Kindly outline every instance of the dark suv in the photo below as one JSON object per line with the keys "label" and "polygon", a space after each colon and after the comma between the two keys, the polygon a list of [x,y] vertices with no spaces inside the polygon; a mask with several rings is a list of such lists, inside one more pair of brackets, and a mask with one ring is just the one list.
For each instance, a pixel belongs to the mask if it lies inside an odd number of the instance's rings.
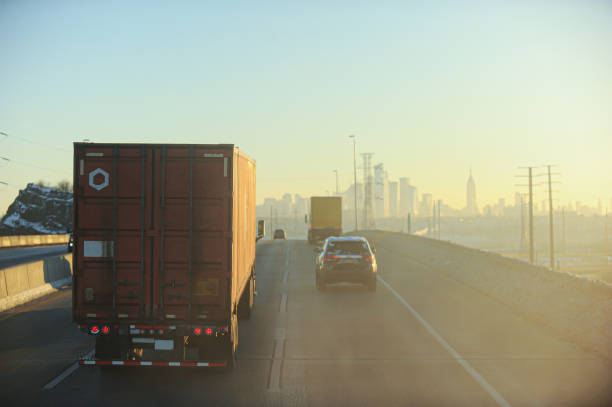
{"label": "dark suv", "polygon": [[282,229],[276,229],[273,236],[273,239],[286,239],[286,232]]}
{"label": "dark suv", "polygon": [[315,249],[319,254],[316,260],[316,286],[319,291],[324,291],[327,284],[339,283],[341,282],[358,283],[366,285],[369,291],[376,291],[376,281],[377,265],[375,255],[375,250],[371,248],[367,240],[362,237],[355,237],[347,236],[345,237],[330,237],[326,239],[322,249]]}

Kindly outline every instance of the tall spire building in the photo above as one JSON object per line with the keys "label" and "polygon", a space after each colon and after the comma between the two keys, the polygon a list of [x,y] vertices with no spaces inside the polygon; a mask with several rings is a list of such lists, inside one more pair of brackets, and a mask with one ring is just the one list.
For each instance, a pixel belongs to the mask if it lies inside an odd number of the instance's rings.
{"label": "tall spire building", "polygon": [[467,183],[467,202],[466,211],[469,216],[475,216],[479,214],[476,197],[476,191],[475,184],[474,180],[472,176],[472,170],[470,166],[470,172],[469,177]]}

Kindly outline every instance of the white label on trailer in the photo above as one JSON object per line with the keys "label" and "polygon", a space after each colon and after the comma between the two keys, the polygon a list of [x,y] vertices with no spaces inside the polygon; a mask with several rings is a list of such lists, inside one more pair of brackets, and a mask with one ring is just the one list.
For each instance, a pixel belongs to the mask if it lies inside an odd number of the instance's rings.
{"label": "white label on trailer", "polygon": [[155,341],[155,339],[153,338],[132,338],[132,342],[135,343],[154,343]]}
{"label": "white label on trailer", "polygon": [[203,157],[208,158],[218,158],[223,157],[225,156],[221,153],[205,153],[204,152]]}
{"label": "white label on trailer", "polygon": [[80,175],[84,175],[84,161],[82,158],[80,161]]}
{"label": "white label on trailer", "polygon": [[154,346],[155,350],[173,350],[174,348],[174,341],[172,340],[155,340],[155,344]]}
{"label": "white label on trailer", "polygon": [[228,175],[228,158],[226,157],[224,157],[224,177],[227,177]]}
{"label": "white label on trailer", "polygon": [[113,257],[113,246],[112,241],[84,241],[84,257]]}
{"label": "white label on trailer", "polygon": [[98,152],[89,152],[91,153],[86,153],[86,156],[91,157],[103,157],[104,155],[104,153]]}

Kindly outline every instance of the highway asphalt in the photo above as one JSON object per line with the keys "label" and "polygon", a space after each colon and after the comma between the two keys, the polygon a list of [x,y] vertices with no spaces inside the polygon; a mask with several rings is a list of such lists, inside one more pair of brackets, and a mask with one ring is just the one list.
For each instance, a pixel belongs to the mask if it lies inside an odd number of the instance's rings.
{"label": "highway asphalt", "polygon": [[252,319],[241,322],[238,366],[229,374],[177,368],[86,367],[72,368],[77,358],[94,348],[92,338],[79,332],[71,321],[71,295],[69,290],[6,314],[0,314],[0,398],[2,405],[114,405],[180,406],[184,405],[259,406],[575,406],[612,405],[612,362],[560,339],[553,333],[485,294],[460,284],[407,258],[385,250],[384,244],[377,244],[380,274],[377,292],[371,293],[359,286],[338,285],[323,293],[317,292],[314,283],[314,252],[305,241],[260,241],[257,254],[257,295]]}
{"label": "highway asphalt", "polygon": [[60,255],[68,253],[66,244],[59,245],[38,247],[32,247],[8,249],[4,249],[0,250],[0,269],[6,268],[43,259],[51,256]]}

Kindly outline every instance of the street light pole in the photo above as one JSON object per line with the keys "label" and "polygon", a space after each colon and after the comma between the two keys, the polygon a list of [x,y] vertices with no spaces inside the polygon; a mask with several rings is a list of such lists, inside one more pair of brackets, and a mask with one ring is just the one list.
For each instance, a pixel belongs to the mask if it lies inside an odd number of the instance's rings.
{"label": "street light pole", "polygon": [[354,204],[355,214],[355,229],[357,232],[358,228],[358,217],[357,212],[358,214],[357,199],[357,184],[356,163],[356,137],[357,136],[353,135],[348,136],[353,139],[354,165],[354,192],[355,200]]}

